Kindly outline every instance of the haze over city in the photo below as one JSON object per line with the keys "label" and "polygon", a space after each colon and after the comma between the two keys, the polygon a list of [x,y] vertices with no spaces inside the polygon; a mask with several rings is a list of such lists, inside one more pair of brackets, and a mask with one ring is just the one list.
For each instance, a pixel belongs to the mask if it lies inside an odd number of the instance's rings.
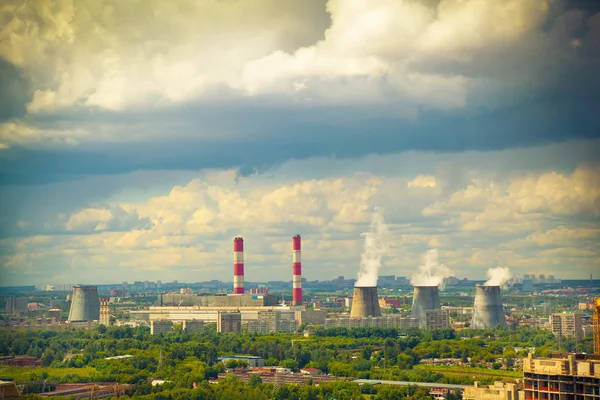
{"label": "haze over city", "polygon": [[486,281],[489,268],[508,267],[512,275],[543,274],[570,279],[585,279],[600,274],[600,137],[599,103],[600,27],[599,3],[580,1],[349,1],[238,1],[110,2],[111,8],[92,1],[3,2],[0,8],[0,286],[58,283],[109,283],[125,281],[232,281],[232,238],[243,235],[247,281],[291,280],[290,241],[294,234],[302,235],[303,275],[307,280],[356,277],[376,208],[385,224],[385,254],[372,257],[380,275],[415,276],[426,253],[457,276]]}

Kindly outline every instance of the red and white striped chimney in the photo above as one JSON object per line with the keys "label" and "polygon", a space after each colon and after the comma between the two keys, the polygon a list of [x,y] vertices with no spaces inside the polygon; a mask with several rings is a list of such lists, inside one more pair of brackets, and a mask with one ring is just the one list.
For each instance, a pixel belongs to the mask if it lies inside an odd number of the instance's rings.
{"label": "red and white striped chimney", "polygon": [[302,283],[301,260],[301,235],[295,235],[292,242],[293,264],[293,286],[292,301],[292,305],[302,305]]}
{"label": "red and white striped chimney", "polygon": [[243,237],[237,237],[233,239],[234,261],[234,294],[244,294],[244,269],[243,246]]}

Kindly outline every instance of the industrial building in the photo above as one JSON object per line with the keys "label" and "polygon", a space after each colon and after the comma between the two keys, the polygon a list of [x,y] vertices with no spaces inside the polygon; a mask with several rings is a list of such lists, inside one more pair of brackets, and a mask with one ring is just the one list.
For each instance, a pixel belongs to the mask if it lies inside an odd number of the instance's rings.
{"label": "industrial building", "polygon": [[427,329],[427,310],[439,310],[441,309],[438,286],[415,286],[414,289],[413,301],[412,305],[411,316],[419,321],[419,327],[423,329]]}
{"label": "industrial building", "polygon": [[523,388],[524,388],[522,380],[518,380],[515,382],[500,382],[496,381],[493,385],[483,385],[479,382],[475,382],[473,386],[465,386],[463,394],[463,400],[525,400]]}
{"label": "industrial building", "polygon": [[506,326],[506,319],[503,308],[499,286],[491,286],[477,285],[476,288],[471,326],[472,329],[491,329],[498,325]]}
{"label": "industrial building", "polygon": [[81,286],[77,285],[73,287],[73,291],[71,301],[71,305],[68,320],[70,322],[74,322],[95,321],[99,320],[100,312],[100,304],[97,286]]}
{"label": "industrial building", "polygon": [[570,400],[596,400],[600,398],[600,355],[567,353],[555,354],[549,358],[538,358],[531,352],[528,357],[523,360],[524,384],[525,399]]}
{"label": "industrial building", "polygon": [[217,314],[217,332],[221,333],[232,332],[241,332],[242,314],[238,311],[228,311],[230,312],[219,311]]}
{"label": "industrial building", "polygon": [[550,325],[552,333],[556,336],[561,337],[574,337],[577,339],[581,339],[583,335],[582,312],[575,312],[573,313],[555,313],[550,315]]}
{"label": "industrial building", "polygon": [[447,310],[426,310],[426,328],[424,328],[428,330],[439,329],[445,329],[450,326],[449,319],[449,314]]}

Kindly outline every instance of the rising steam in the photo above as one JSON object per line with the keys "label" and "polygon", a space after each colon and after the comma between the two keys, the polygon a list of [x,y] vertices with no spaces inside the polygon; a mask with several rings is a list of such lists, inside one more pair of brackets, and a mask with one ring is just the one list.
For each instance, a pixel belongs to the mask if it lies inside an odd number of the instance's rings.
{"label": "rising steam", "polygon": [[429,250],[421,256],[421,260],[422,264],[419,268],[416,274],[412,276],[411,283],[414,286],[437,286],[442,290],[444,287],[444,279],[453,275],[453,272],[445,265],[438,262],[438,250],[436,249]]}
{"label": "rising steam", "polygon": [[503,287],[507,283],[511,277],[510,271],[508,267],[503,267],[497,266],[499,267],[488,269],[487,274],[488,280],[483,284],[486,286],[499,286]]}
{"label": "rising steam", "polygon": [[376,287],[378,278],[378,271],[381,265],[381,258],[387,247],[386,239],[388,234],[387,226],[385,225],[382,208],[375,207],[370,228],[370,231],[362,234],[365,238],[364,246],[364,250],[361,256],[361,266],[357,276],[357,280],[354,286],[365,287]]}

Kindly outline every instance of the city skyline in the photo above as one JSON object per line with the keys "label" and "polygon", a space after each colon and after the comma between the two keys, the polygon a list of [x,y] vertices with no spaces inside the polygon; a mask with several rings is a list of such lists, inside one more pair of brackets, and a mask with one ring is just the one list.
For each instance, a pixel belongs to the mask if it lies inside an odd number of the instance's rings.
{"label": "city skyline", "polygon": [[5,24],[0,34],[0,286],[75,282],[108,283],[126,281],[231,281],[233,276],[232,238],[243,236],[246,281],[292,280],[292,235],[302,235],[303,276],[308,279],[357,278],[364,242],[375,207],[382,207],[389,236],[379,275],[413,276],[427,250],[438,249],[439,261],[459,276],[484,281],[488,268],[508,266],[513,274],[546,274],[561,279],[586,279],[600,271],[600,120],[594,94],[600,92],[600,79],[594,73],[600,63],[600,5],[579,1],[379,1],[234,2],[228,1],[115,3],[100,10],[97,2],[5,3],[0,9]]}

